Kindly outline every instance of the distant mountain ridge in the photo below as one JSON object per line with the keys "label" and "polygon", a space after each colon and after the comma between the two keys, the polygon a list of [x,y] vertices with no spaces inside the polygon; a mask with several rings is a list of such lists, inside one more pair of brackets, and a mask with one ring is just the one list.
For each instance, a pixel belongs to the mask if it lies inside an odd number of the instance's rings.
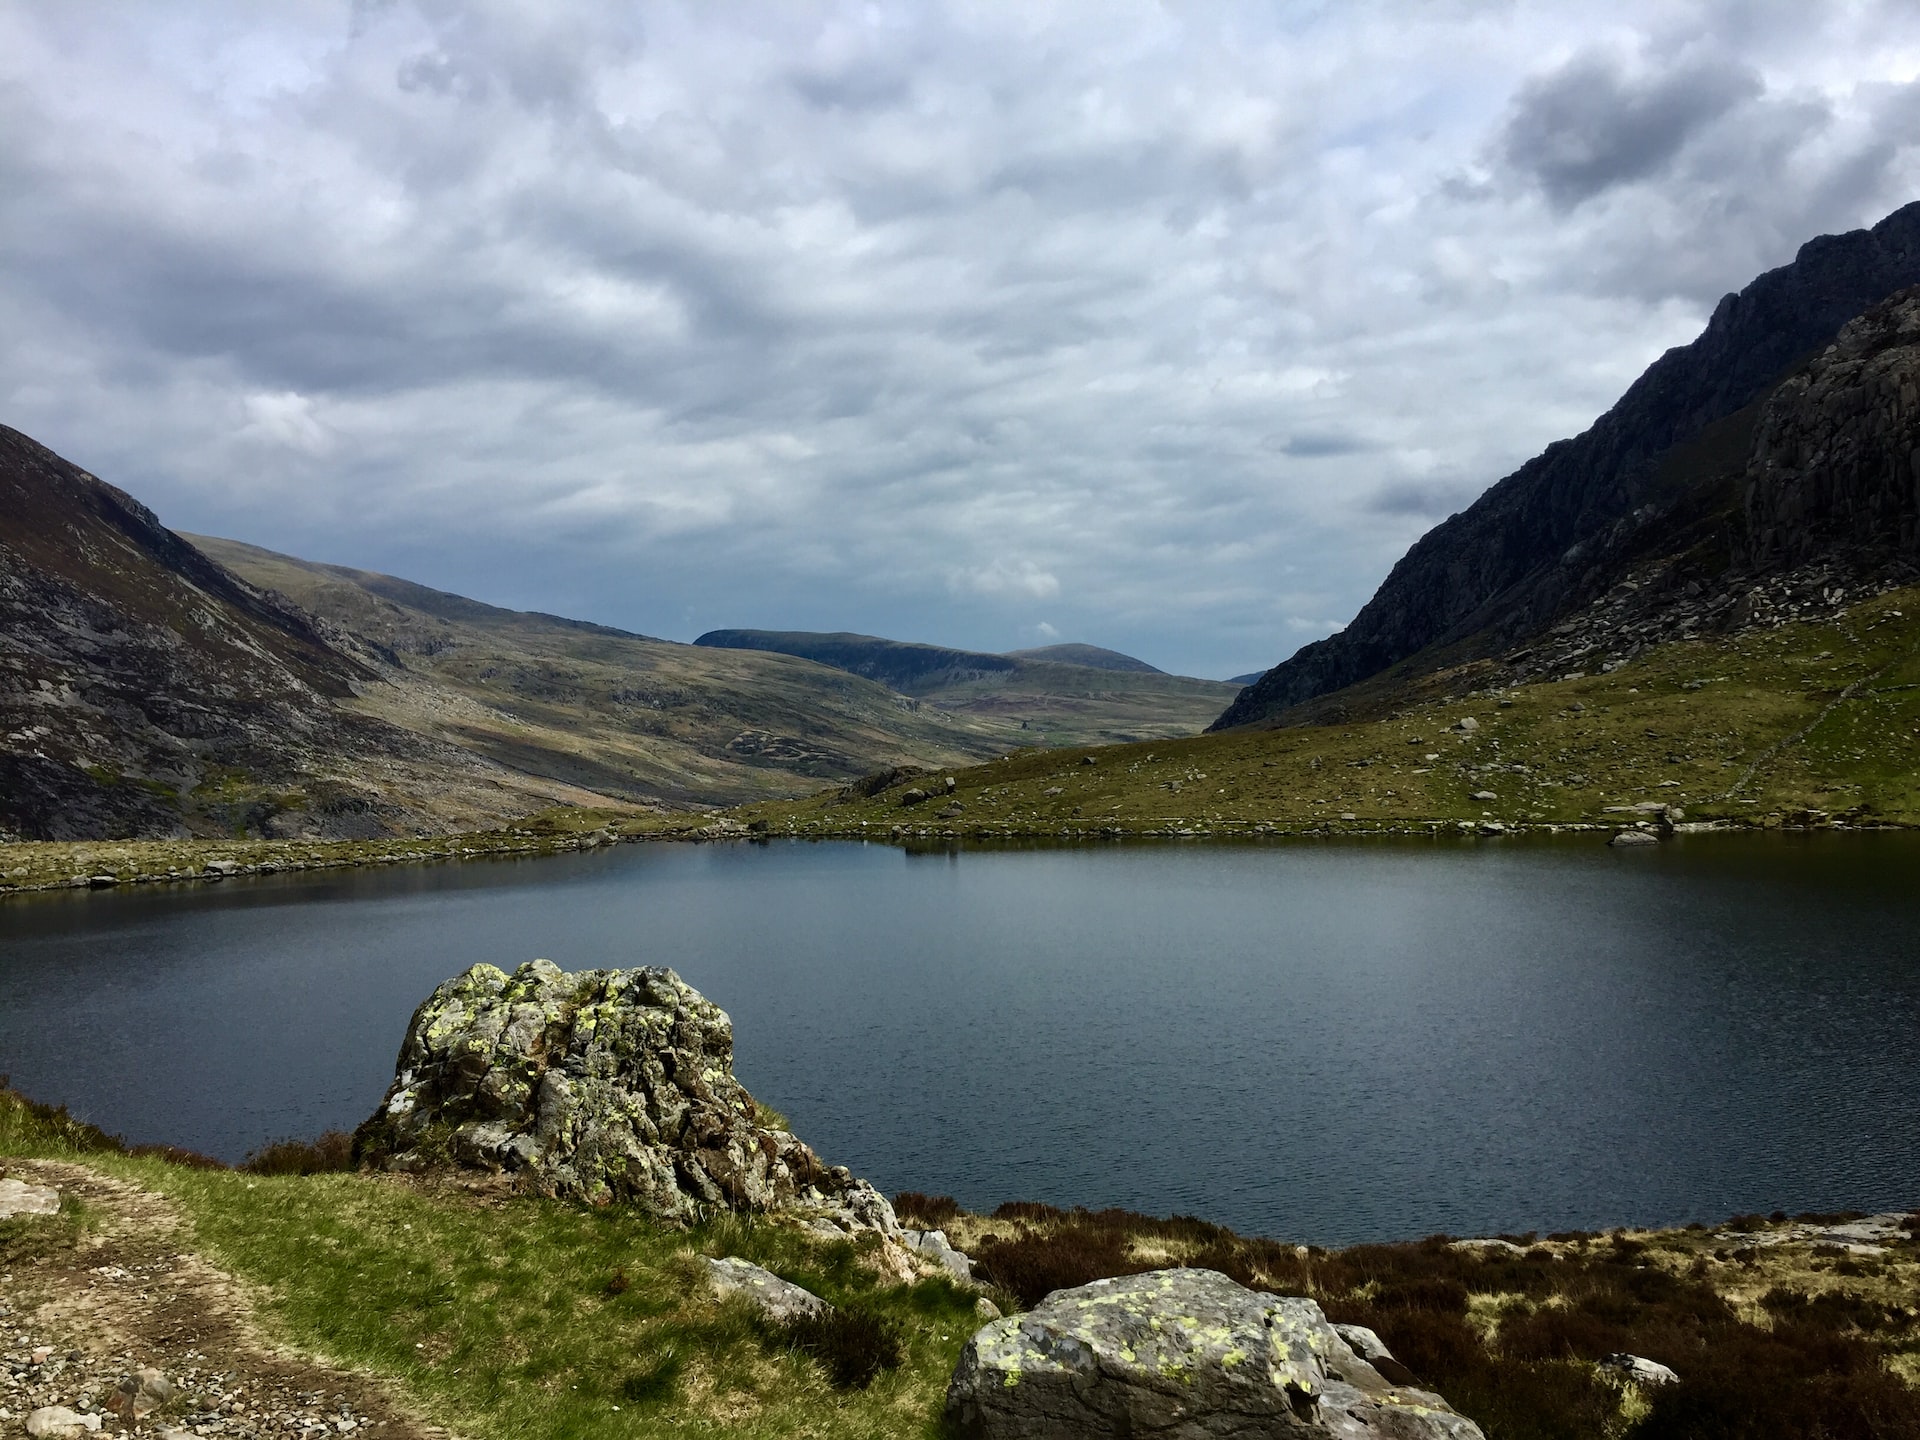
{"label": "distant mountain ridge", "polygon": [[703,633],[692,644],[707,648],[763,651],[801,657],[883,683],[904,694],[1017,670],[1020,662],[1007,656],[888,639],[851,632],[792,632],[745,629],[722,629]]}
{"label": "distant mountain ridge", "polygon": [[[1843,325],[1898,290],[1920,282],[1920,201],[1866,229],[1809,240],[1790,264],[1766,273],[1722,300],[1699,339],[1662,355],[1592,427],[1574,439],[1558,441],[1414,544],[1347,628],[1298,651],[1245,689],[1210,728],[1325,717],[1318,700],[1388,673],[1406,677],[1507,651],[1600,600],[1634,563],[1667,546],[1665,537],[1737,512],[1731,496],[1764,399],[1833,340]],[[1709,481],[1720,482],[1724,493],[1711,498]]]}
{"label": "distant mountain ridge", "polygon": [[1003,652],[1012,658],[1043,662],[1075,665],[1130,673],[1153,674],[1168,673],[1134,657],[1102,647],[1079,643],[1059,643],[1047,646]]}
{"label": "distant mountain ridge", "polygon": [[806,658],[878,682],[949,713],[1016,721],[1024,739],[1049,745],[1114,743],[1198,733],[1236,691],[1222,682],[1166,674],[1132,657],[1099,647],[1069,644],[1007,654],[971,651],[847,632],[801,632],[731,629],[706,632],[695,640],[695,646],[773,652]]}

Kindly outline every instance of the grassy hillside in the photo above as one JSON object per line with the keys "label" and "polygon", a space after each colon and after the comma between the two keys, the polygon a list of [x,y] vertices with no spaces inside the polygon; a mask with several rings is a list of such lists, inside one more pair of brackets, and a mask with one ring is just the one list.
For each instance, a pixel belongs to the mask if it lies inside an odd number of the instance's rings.
{"label": "grassy hillside", "polygon": [[1460,671],[1437,675],[1401,694],[1397,711],[1375,721],[1273,730],[1249,730],[1091,750],[1021,753],[990,764],[897,783],[876,795],[830,793],[742,813],[780,834],[891,832],[989,836],[1008,834],[1363,832],[1568,825],[1626,825],[1652,817],[1623,807],[1664,804],[1680,809],[1684,824],[1920,824],[1920,589],[1907,589],[1855,606],[1830,622],[1794,622],[1732,638],[1674,641],[1606,674],[1576,676],[1451,699],[1463,685]]}
{"label": "grassy hillside", "polygon": [[231,541],[195,536],[199,548],[256,585],[276,590],[359,640],[361,657],[391,683],[364,687],[357,703],[372,714],[473,750],[525,773],[548,776],[618,799],[663,801],[671,805],[722,804],[809,791],[829,781],[900,763],[961,763],[1005,750],[1005,729],[906,703],[881,685],[793,657],[681,645],[553,616],[501,609],[387,576],[300,560]]}

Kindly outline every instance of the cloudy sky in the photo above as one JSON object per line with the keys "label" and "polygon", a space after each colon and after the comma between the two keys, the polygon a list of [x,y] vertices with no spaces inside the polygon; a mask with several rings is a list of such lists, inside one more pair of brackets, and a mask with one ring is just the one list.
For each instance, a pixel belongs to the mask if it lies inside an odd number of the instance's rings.
{"label": "cloudy sky", "polygon": [[1552,439],[1582,430],[1662,348],[1692,338],[1717,299],[1821,233],[1864,225],[1920,194],[1920,6],[1899,2],[1272,0],[1267,3],[458,3],[448,0],[124,3],[12,0],[0,12],[0,418],[150,503],[169,524],[682,640],[716,626],[847,629],[997,650],[1067,638],[1111,645],[1186,674],[1261,669],[1349,619],[1411,540]]}

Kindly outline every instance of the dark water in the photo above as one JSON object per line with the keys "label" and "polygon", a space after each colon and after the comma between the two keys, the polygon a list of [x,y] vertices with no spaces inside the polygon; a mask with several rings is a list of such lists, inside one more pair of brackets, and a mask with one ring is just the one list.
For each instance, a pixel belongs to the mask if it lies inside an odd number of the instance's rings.
{"label": "dark water", "polygon": [[1315,1242],[1718,1219],[1743,1211],[1920,1206],[1920,846],[1910,837],[1698,838],[1641,854],[1592,843],[1179,845],[919,854],[856,844],[631,847],[564,859],[238,882],[189,891],[71,895],[0,903],[0,1072],[110,1129],[234,1158],[266,1139],[354,1125],[379,1100],[410,1011],[435,983],[469,964],[547,956],[567,968],[668,962],[734,1016],[738,1074],[822,1152],[886,1188],[951,1192],[972,1208],[1017,1198],[1200,1214],[1244,1230]]}

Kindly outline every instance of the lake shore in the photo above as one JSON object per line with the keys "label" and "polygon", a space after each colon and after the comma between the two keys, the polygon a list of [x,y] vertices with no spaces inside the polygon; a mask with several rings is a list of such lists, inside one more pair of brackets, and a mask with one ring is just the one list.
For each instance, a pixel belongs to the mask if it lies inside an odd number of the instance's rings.
{"label": "lake shore", "polygon": [[895,844],[1060,842],[1087,844],[1143,839],[1257,840],[1363,838],[1491,839],[1560,836],[1611,837],[1624,829],[1641,828],[1658,834],[1865,833],[1913,829],[1910,825],[1785,814],[1664,825],[1634,817],[1606,821],[1496,822],[1443,818],[1387,822],[1373,818],[1269,820],[1150,818],[1108,820],[1097,826],[1068,822],[913,823],[882,814],[873,819],[812,815],[801,818],[785,808],[770,822],[755,808],[730,815],[627,816],[622,812],[550,811],[520,827],[463,833],[333,841],[254,839],[19,841],[0,844],[0,896],[163,885],[200,886],[243,877],[503,859],[537,859],[639,842],[751,842],[769,839],[850,840]]}

